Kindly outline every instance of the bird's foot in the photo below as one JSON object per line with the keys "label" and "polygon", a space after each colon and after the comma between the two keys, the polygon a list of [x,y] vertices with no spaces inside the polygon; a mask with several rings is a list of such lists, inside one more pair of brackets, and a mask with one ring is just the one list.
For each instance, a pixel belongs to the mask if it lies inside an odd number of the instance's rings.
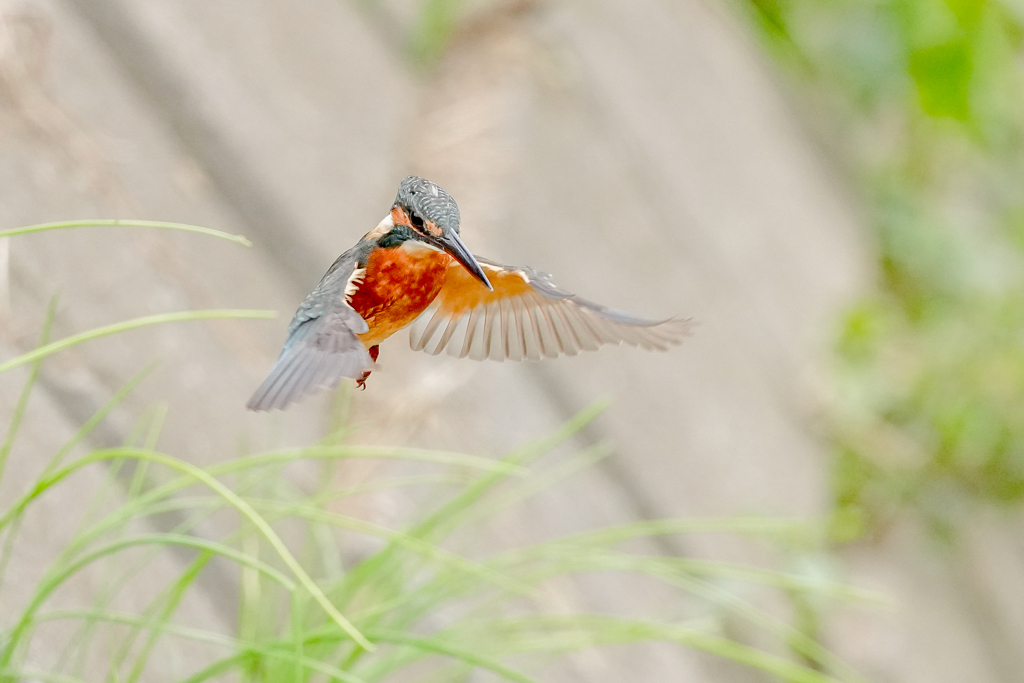
{"label": "bird's foot", "polygon": [[[356,380],[357,387],[361,390],[366,390],[366,382],[372,371],[364,371],[361,377]],[[379,352],[379,345],[374,345],[368,349],[369,354],[371,357],[372,361],[376,362]]]}

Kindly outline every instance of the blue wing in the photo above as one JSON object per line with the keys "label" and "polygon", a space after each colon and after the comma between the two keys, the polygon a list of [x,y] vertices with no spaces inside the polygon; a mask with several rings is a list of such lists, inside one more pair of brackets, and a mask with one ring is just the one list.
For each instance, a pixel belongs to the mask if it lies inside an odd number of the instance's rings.
{"label": "blue wing", "polygon": [[373,361],[357,334],[368,332],[368,325],[348,303],[348,295],[361,276],[357,255],[352,249],[337,259],[315,290],[302,302],[289,328],[289,334],[279,358],[264,381],[247,403],[248,409],[256,411],[282,409],[321,388],[332,388],[343,378],[358,378],[373,366]]}

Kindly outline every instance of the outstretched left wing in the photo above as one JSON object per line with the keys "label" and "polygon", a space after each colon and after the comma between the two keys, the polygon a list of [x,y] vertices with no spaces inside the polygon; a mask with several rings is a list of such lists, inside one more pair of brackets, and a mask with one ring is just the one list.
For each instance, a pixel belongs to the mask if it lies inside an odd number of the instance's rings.
{"label": "outstretched left wing", "polygon": [[374,364],[358,335],[368,331],[368,324],[349,304],[349,295],[360,282],[364,272],[358,265],[360,254],[356,246],[337,259],[314,290],[301,304],[291,323],[283,350],[267,377],[247,403],[248,409],[258,411],[284,408],[320,388],[332,388],[343,378],[358,378]]}
{"label": "outstretched left wing", "polygon": [[689,320],[650,321],[604,307],[576,296],[557,287],[549,275],[524,267],[505,266],[477,257],[494,289],[490,292],[458,263],[451,264],[442,289],[432,303],[411,325],[410,343],[414,350],[423,350],[435,355],[446,349],[449,355],[484,360],[537,360],[562,354],[574,355],[583,350],[596,350],[600,345],[625,343],[647,349],[665,350],[691,334]]}

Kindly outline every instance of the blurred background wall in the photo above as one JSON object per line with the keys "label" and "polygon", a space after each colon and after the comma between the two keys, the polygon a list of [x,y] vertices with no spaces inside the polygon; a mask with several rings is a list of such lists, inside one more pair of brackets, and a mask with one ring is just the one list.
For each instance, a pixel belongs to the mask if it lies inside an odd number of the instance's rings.
{"label": "blurred background wall", "polygon": [[[581,444],[609,441],[615,455],[505,525],[507,539],[536,538],[615,521],[668,516],[761,515],[830,519],[835,543],[793,558],[794,570],[820,573],[886,594],[891,606],[823,607],[814,635],[872,681],[1024,681],[1024,541],[1015,504],[1024,493],[1020,279],[1019,18],[1008,3],[933,0],[837,3],[683,0],[0,0],[0,228],[93,216],[189,222],[249,236],[252,250],[184,235],[92,229],[0,242],[0,347],[5,358],[34,345],[48,300],[59,293],[55,337],[136,315],[189,308],[275,308],[277,321],[197,323],[139,331],[61,354],[43,368],[43,389],[0,496],[30,475],[33,449],[60,442],[127,380],[157,357],[161,364],[95,437],[98,445],[123,443],[135,415],[155,403],[167,406],[160,448],[204,466],[248,448],[311,443],[325,429],[331,397],[325,394],[281,414],[248,414],[243,405],[276,356],[291,312],[336,257],[385,216],[402,175],[421,173],[448,189],[462,206],[464,239],[480,256],[555,273],[558,283],[588,298],[647,317],[690,316],[699,323],[694,337],[666,355],[621,348],[536,364],[486,364],[413,354],[401,333],[381,348],[381,368],[350,402],[359,441],[497,454],[549,431],[601,396],[612,406],[578,438]],[[566,673],[582,680],[752,680],[752,675],[674,649],[657,659],[612,660]],[[38,523],[40,543],[6,591],[16,596],[71,522],[57,509]],[[750,560],[750,548],[714,538],[669,550],[731,560]],[[231,624],[233,605],[220,603],[212,579],[208,598],[186,606],[196,622]],[[385,522],[403,519],[412,502],[381,492],[363,513]],[[8,415],[20,385],[4,377],[0,407]],[[344,471],[351,480],[375,475],[369,465]],[[612,602],[640,599],[623,586]],[[68,507],[89,492],[68,491]]]}

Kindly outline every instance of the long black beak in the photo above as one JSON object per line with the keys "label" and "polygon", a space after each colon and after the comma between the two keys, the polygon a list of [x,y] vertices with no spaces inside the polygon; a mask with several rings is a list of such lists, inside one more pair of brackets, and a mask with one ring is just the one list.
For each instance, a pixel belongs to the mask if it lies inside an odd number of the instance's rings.
{"label": "long black beak", "polygon": [[493,292],[493,288],[482,268],[475,258],[470,252],[457,233],[451,232],[437,239],[438,245],[442,248],[454,258],[485,286]]}

